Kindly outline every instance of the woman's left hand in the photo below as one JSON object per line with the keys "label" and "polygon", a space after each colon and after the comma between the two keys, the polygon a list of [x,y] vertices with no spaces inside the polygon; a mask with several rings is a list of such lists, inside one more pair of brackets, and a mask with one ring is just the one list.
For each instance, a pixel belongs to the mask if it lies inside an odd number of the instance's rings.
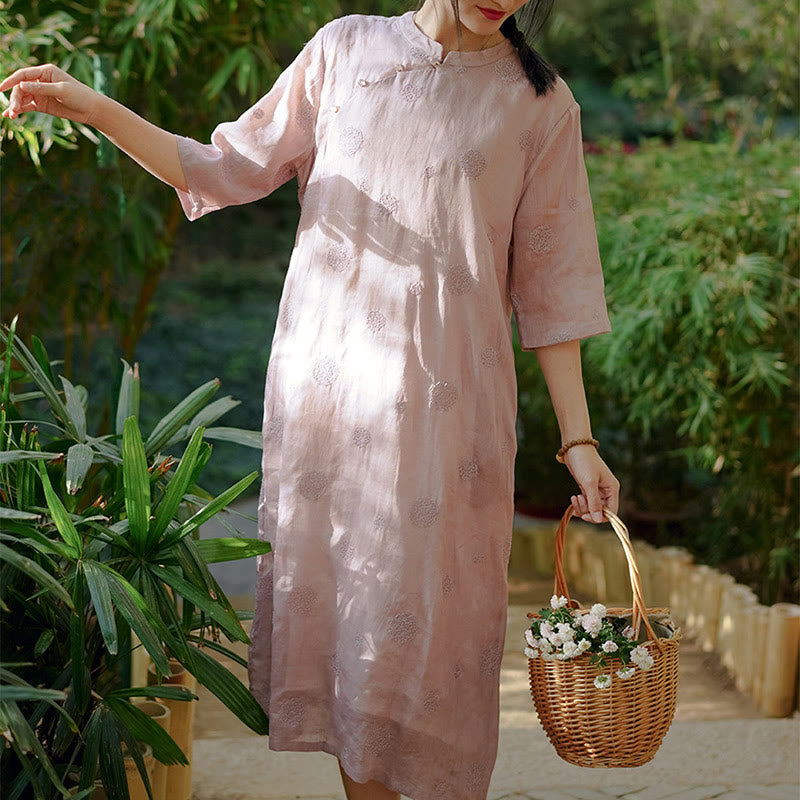
{"label": "woman's left hand", "polygon": [[575,515],[588,522],[599,523],[605,521],[602,509],[604,505],[617,514],[619,499],[619,482],[602,459],[593,445],[578,445],[570,448],[564,456],[564,462],[580,487],[581,495],[572,495],[571,500]]}

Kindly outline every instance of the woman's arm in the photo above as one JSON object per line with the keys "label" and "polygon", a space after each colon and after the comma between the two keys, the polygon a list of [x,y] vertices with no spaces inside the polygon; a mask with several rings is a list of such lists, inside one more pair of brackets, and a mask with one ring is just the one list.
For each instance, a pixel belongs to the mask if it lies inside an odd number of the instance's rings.
{"label": "woman's arm", "polygon": [[12,119],[27,111],[38,111],[89,125],[95,128],[157,178],[178,189],[186,191],[186,181],[179,157],[176,136],[152,124],[117,102],[92,90],[57,67],[48,64],[18,70],[0,83],[0,92],[11,90],[10,103],[2,115]]}
{"label": "woman's arm", "polygon": [[[578,339],[567,342],[536,348],[535,352],[547,384],[561,434],[562,442],[591,437],[591,425],[582,376],[580,346]],[[575,513],[587,521],[603,522],[602,507],[606,506],[616,513],[618,509],[619,483],[599,455],[595,447],[591,444],[572,446],[564,457],[565,464],[577,482],[583,494],[571,497]]]}

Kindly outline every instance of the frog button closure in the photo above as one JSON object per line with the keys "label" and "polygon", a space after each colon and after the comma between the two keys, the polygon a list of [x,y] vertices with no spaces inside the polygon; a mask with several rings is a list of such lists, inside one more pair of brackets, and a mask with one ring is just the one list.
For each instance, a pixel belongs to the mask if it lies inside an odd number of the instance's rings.
{"label": "frog button closure", "polygon": [[432,58],[429,61],[430,65],[435,69],[441,66],[442,62],[440,59]]}
{"label": "frog button closure", "polygon": [[365,87],[369,85],[368,81],[362,78],[357,81],[358,85],[362,87]]}

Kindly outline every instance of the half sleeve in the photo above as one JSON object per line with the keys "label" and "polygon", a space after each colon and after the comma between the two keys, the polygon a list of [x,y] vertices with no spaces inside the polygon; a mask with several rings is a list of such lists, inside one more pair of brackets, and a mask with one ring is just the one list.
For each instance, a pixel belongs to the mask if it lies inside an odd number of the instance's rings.
{"label": "half sleeve", "polygon": [[528,167],[522,193],[514,219],[510,265],[510,295],[522,348],[526,350],[586,337],[610,331],[604,293],[604,284],[588,182],[583,153],[579,105],[574,100],[552,129]]}
{"label": "half sleeve", "polygon": [[191,220],[227,206],[247,203],[266,196],[295,175],[300,165],[313,154],[315,146],[315,126],[324,68],[322,42],[323,29],[320,29],[291,64],[280,75],[269,92],[235,121],[222,123],[215,128],[208,145],[177,135],[178,151],[189,191],[177,190],[185,214]]}

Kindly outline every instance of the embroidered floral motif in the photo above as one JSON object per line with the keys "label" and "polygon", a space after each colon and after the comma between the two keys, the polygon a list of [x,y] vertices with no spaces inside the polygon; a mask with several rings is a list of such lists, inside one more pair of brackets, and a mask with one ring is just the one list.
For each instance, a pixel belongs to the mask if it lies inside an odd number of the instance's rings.
{"label": "embroidered floral motif", "polygon": [[468,150],[459,158],[459,165],[464,176],[470,179],[477,179],[485,170],[487,165],[485,158],[481,152],[477,150]]}
{"label": "embroidered floral motif", "polygon": [[405,84],[400,91],[400,97],[408,103],[412,103],[422,95],[422,89],[418,85],[412,84]]}
{"label": "embroidered floral motif", "polygon": [[352,441],[355,446],[360,449],[364,449],[371,443],[371,434],[365,427],[356,427],[352,435]]}
{"label": "embroidered floral motif", "polygon": [[478,477],[479,471],[479,467],[476,461],[468,459],[465,459],[460,461],[458,469],[460,479],[464,481],[469,481],[474,480]]}
{"label": "embroidered floral motif", "polygon": [[552,228],[548,225],[539,225],[529,233],[528,246],[531,251],[538,254],[548,253],[552,250],[555,243],[555,234]]}
{"label": "embroidered floral motif", "polygon": [[264,115],[264,111],[262,109],[258,108],[254,108],[252,112],[252,114],[253,118],[259,120],[263,119]]}
{"label": "embroidered floral motif", "polygon": [[365,642],[365,638],[363,634],[359,633],[354,638],[353,643],[356,650],[360,650],[364,646]]}
{"label": "embroidered floral motif", "polygon": [[307,614],[311,612],[317,604],[318,600],[317,592],[312,587],[299,587],[294,589],[290,592],[287,600],[287,604],[290,610],[299,614]]}
{"label": "embroidered floral motif", "polygon": [[482,366],[490,368],[496,366],[500,361],[500,354],[493,346],[487,346],[481,353],[480,359]]}
{"label": "embroidered floral motif", "polygon": [[288,181],[296,175],[296,170],[291,163],[281,165],[281,166],[276,173],[275,178],[275,182],[280,185]]}
{"label": "embroidered floral motif", "polygon": [[477,284],[468,267],[461,265],[454,265],[447,270],[444,283],[446,289],[453,294],[459,296],[463,295],[471,291]]}
{"label": "embroidered floral motif", "polygon": [[325,492],[328,486],[328,478],[325,473],[318,471],[306,471],[299,477],[298,490],[302,496],[309,500],[318,500]]}
{"label": "embroidered floral motif", "polygon": [[348,560],[354,557],[356,549],[352,540],[352,536],[348,533],[341,537],[338,543],[340,549],[341,557]]}
{"label": "embroidered floral motif", "polygon": [[284,423],[282,416],[274,416],[266,422],[264,429],[264,437],[267,442],[279,441],[283,437]]}
{"label": "embroidered floral motif", "polygon": [[322,386],[329,386],[334,383],[338,376],[339,371],[338,366],[332,358],[326,356],[318,359],[314,364],[312,372],[312,376],[315,382]]}
{"label": "embroidered floral motif", "polygon": [[465,775],[465,783],[468,789],[476,791],[483,788],[488,779],[491,768],[488,764],[481,763],[476,761],[471,764],[468,768]]}
{"label": "embroidered floral motif", "polygon": [[574,211],[578,211],[582,205],[576,196],[573,195],[568,198],[568,206],[570,210]]}
{"label": "embroidered floral motif", "polygon": [[437,521],[439,514],[439,505],[432,497],[421,497],[416,500],[411,507],[409,516],[413,525],[418,528],[427,528],[433,525]]}
{"label": "embroidered floral motif", "polygon": [[281,319],[283,324],[286,328],[290,328],[294,321],[294,305],[291,300],[287,300],[282,303],[281,314]]}
{"label": "embroidered floral motif", "polygon": [[414,59],[428,61],[428,54],[423,49],[416,47],[412,47],[409,52]]}
{"label": "embroidered floral motif", "polygon": [[457,389],[451,384],[444,381],[438,381],[429,388],[429,407],[437,411],[447,411],[454,405],[458,397]]}
{"label": "embroidered floral motif", "polygon": [[453,785],[443,780],[438,782],[433,786],[434,795],[437,797],[455,800],[455,795]]}
{"label": "embroidered floral motif", "polygon": [[377,723],[373,723],[367,731],[365,735],[364,748],[366,752],[372,755],[381,755],[387,751],[393,745],[394,737],[388,725],[381,725]]}
{"label": "embroidered floral motif", "polygon": [[351,267],[353,260],[353,255],[351,250],[346,244],[333,244],[328,250],[326,260],[328,267],[334,271],[340,273]]}
{"label": "embroidered floral motif", "polygon": [[417,636],[419,627],[417,620],[413,613],[409,612],[403,612],[393,616],[389,621],[388,634],[391,639],[396,643],[400,645],[405,645],[410,643]]}
{"label": "embroidered floral motif", "polygon": [[534,139],[533,135],[529,130],[525,130],[519,134],[518,141],[520,149],[524,151],[528,150],[532,147],[534,143]]}
{"label": "embroidered floral motif", "polygon": [[417,297],[421,295],[424,288],[422,282],[417,281],[409,285],[409,291],[413,296]]}
{"label": "embroidered floral motif", "polygon": [[516,54],[495,62],[494,69],[497,77],[503,85],[507,85],[511,84],[520,79],[523,75],[523,71],[518,57]]}
{"label": "embroidered floral motif", "polygon": [[456,663],[453,668],[453,675],[454,679],[458,680],[463,674],[463,668],[460,663]]}
{"label": "embroidered floral motif", "polygon": [[385,530],[388,524],[388,522],[384,514],[378,513],[375,517],[373,523],[376,530]]}
{"label": "embroidered floral motif", "polygon": [[364,135],[361,130],[353,126],[348,126],[341,131],[338,142],[340,149],[345,155],[352,156],[361,148],[364,140]]}
{"label": "embroidered floral motif", "polygon": [[436,172],[436,166],[429,164],[424,167],[423,173],[424,177],[429,179],[434,176]]}
{"label": "embroidered floral motif", "polygon": [[338,656],[334,655],[329,658],[329,666],[332,673],[337,676],[341,674],[342,670],[342,666]]}
{"label": "embroidered floral motif", "polygon": [[384,327],[386,323],[385,317],[379,310],[372,310],[368,312],[367,319],[367,328],[374,334],[378,334]]}
{"label": "embroidered floral motif", "polygon": [[510,298],[512,306],[515,310],[519,309],[521,305],[521,297],[516,291],[510,291]]}
{"label": "embroidered floral motif", "polygon": [[477,551],[472,553],[472,560],[471,558],[473,564],[479,564],[484,563],[486,559],[486,554],[482,551]]}
{"label": "embroidered floral motif", "polygon": [[450,575],[445,575],[442,581],[442,592],[445,597],[451,596],[455,590],[455,583],[453,579]]}
{"label": "embroidered floral motif", "polygon": [[395,407],[395,412],[398,416],[402,416],[404,414],[407,407],[407,401],[403,400],[398,400],[395,404],[394,409]]}
{"label": "embroidered floral motif", "polygon": [[301,726],[306,716],[306,701],[299,697],[293,697],[291,698],[286,698],[280,701],[276,710],[276,716],[283,720],[291,727],[296,727]]}
{"label": "embroidered floral motif", "polygon": [[495,642],[487,645],[481,652],[479,658],[479,670],[482,675],[490,678],[499,675],[501,662],[503,653],[501,644]]}
{"label": "embroidered floral motif", "polygon": [[398,199],[395,196],[385,193],[380,196],[378,207],[378,213],[382,215],[391,215],[397,212],[399,205]]}
{"label": "embroidered floral motif", "polygon": [[434,690],[430,690],[425,693],[423,701],[423,707],[427,713],[434,713],[439,710],[441,701],[439,692]]}

